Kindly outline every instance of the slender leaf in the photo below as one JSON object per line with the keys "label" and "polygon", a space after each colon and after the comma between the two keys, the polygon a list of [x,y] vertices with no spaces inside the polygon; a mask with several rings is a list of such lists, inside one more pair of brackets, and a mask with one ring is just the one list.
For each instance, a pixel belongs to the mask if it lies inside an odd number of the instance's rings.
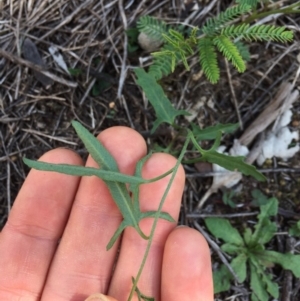
{"label": "slender leaf", "polygon": [[295,255],[290,253],[286,253],[284,254],[273,251],[264,251],[264,255],[267,260],[271,262],[281,265],[284,269],[291,270],[294,275],[296,278],[300,278],[300,255]]}
{"label": "slender leaf", "polygon": [[238,123],[234,124],[219,124],[202,129],[198,126],[196,124],[192,123],[191,125],[193,134],[198,141],[207,140],[212,140],[216,139],[220,132],[225,133],[232,133],[239,128],[239,124]]}
{"label": "slender leaf", "polygon": [[38,170],[47,171],[59,172],[60,173],[77,176],[96,176],[100,178],[105,181],[114,182],[134,184],[138,185],[141,184],[147,183],[147,181],[139,177],[126,175],[121,173],[108,170],[102,170],[97,168],[80,166],[65,164],[53,164],[44,162],[36,161],[25,158],[23,158],[23,162],[30,167]]}
{"label": "slender leaf", "polygon": [[[257,299],[256,300],[263,301],[268,301],[269,299],[268,293],[267,292],[264,286],[264,284],[261,280],[261,278],[259,275],[259,271],[257,270],[257,266],[252,263],[254,262],[250,262],[250,284],[251,288],[253,291],[253,293]],[[252,298],[252,300],[255,300],[255,299]]]}
{"label": "slender leaf", "polygon": [[244,251],[244,250],[243,246],[234,244],[232,243],[226,243],[222,245],[221,248],[223,251],[231,255],[234,255],[239,254]]}
{"label": "slender leaf", "polygon": [[142,68],[138,68],[134,70],[137,77],[137,81],[138,85],[142,88],[153,107],[155,111],[157,119],[154,123],[152,131],[153,133],[161,123],[165,122],[171,124],[173,124],[176,116],[183,115],[188,115],[188,112],[181,110],[176,110],[172,105],[170,101],[166,96],[161,86],[157,82],[153,76],[145,72]]}
{"label": "slender leaf", "polygon": [[299,220],[296,224],[292,225],[292,226],[289,230],[289,235],[293,236],[300,237],[300,222]]}
{"label": "slender leaf", "polygon": [[262,206],[261,207],[261,211],[259,215],[258,216],[258,222],[255,228],[251,241],[252,244],[258,243],[263,245],[264,244],[270,241],[270,239],[274,236],[275,232],[277,229],[277,227],[275,223],[271,222],[269,217],[272,216],[276,215],[278,211],[278,200],[274,198],[271,198],[267,204]]}
{"label": "slender leaf", "polygon": [[240,254],[235,258],[232,260],[230,264],[237,276],[240,283],[242,283],[246,280],[247,272],[247,265],[246,267],[247,260],[248,258],[246,254],[242,253],[243,254]]}
{"label": "slender leaf", "polygon": [[217,294],[224,291],[228,291],[230,288],[230,281],[232,277],[232,276],[229,271],[225,265],[221,265],[220,269],[217,270],[213,272],[213,277],[214,293]]}
{"label": "slender leaf", "polygon": [[84,127],[78,122],[76,121],[72,121],[72,125],[74,128],[78,136],[82,141],[90,154],[100,167],[104,169],[108,169],[112,171],[119,171],[117,164],[115,160],[112,156],[97,138],[93,135]]}
{"label": "slender leaf", "polygon": [[211,163],[217,164],[231,171],[239,171],[246,175],[250,175],[259,181],[265,181],[266,179],[264,175],[257,171],[257,170],[254,166],[250,165],[245,162],[244,161],[245,158],[241,156],[234,157],[219,153],[216,151],[210,151],[208,152],[203,152],[202,155],[202,159],[203,161],[207,161]]}
{"label": "slender leaf", "polygon": [[205,221],[206,226],[209,230],[214,236],[223,240],[226,242],[234,244],[238,246],[243,246],[244,242],[241,236],[238,231],[234,228],[232,226],[229,222],[228,220],[220,218],[206,218]]}

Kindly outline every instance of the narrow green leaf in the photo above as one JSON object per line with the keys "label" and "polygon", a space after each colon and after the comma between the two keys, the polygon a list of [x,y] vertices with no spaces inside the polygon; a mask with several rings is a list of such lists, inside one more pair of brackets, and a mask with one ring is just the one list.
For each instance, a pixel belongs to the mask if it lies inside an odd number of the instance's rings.
{"label": "narrow green leaf", "polygon": [[[169,213],[165,212],[160,212],[159,217],[159,218],[164,219],[170,222],[175,222],[175,220]],[[140,218],[140,220],[146,218],[155,218],[156,212],[157,211],[146,211],[148,212],[141,213]]]}
{"label": "narrow green leaf", "polygon": [[245,248],[243,246],[230,243],[226,243],[222,245],[221,248],[224,252],[230,255],[233,255],[240,254],[240,253],[245,251]]}
{"label": "narrow green leaf", "polygon": [[190,134],[191,140],[195,147],[200,152],[202,156],[200,161],[206,161],[215,164],[217,164],[231,171],[239,171],[246,175],[251,175],[256,179],[260,181],[265,181],[266,179],[263,174],[257,171],[255,167],[244,162],[244,157],[241,156],[235,157],[222,154],[216,151],[216,146],[219,145],[220,138],[220,132],[217,136],[213,146],[210,150],[205,150],[200,147],[192,132],[188,130]]}
{"label": "narrow green leaf", "polygon": [[180,42],[184,42],[185,40],[183,35],[178,31],[171,29],[169,29],[169,34],[175,39]]}
{"label": "narrow green leaf", "polygon": [[214,290],[214,294],[217,294],[221,292],[228,291],[230,288],[230,281],[232,277],[231,273],[229,271],[225,265],[221,265],[220,269],[217,270],[213,272],[213,280]]}
{"label": "narrow green leaf", "polygon": [[152,105],[155,111],[157,119],[155,121],[152,130],[153,133],[161,123],[165,122],[169,124],[173,124],[176,116],[183,115],[188,115],[188,112],[181,110],[176,110],[172,105],[170,101],[166,96],[161,86],[157,82],[153,76],[145,72],[142,68],[138,68],[134,70],[137,77],[137,81],[138,85],[142,88],[146,95],[146,96]]}
{"label": "narrow green leaf", "polygon": [[[132,194],[133,210],[136,216],[138,216],[141,214],[139,200],[139,185],[137,184],[130,184],[129,186],[129,190],[130,190]],[[152,154],[153,153],[149,153],[149,154],[145,156],[138,161],[136,165],[134,176],[141,178],[142,178],[142,170],[143,166],[150,157]]]}
{"label": "narrow green leaf", "polygon": [[264,251],[264,257],[270,262],[272,262],[281,265],[284,269],[291,270],[294,275],[296,278],[300,278],[300,255],[295,255],[290,253],[286,253],[284,254],[273,251]]}
{"label": "narrow green leaf", "polygon": [[253,199],[251,203],[252,205],[257,206],[265,205],[269,202],[269,198],[258,189],[254,189],[251,191],[251,195]]}
{"label": "narrow green leaf", "polygon": [[277,283],[273,282],[271,276],[267,274],[264,273],[262,276],[263,281],[266,285],[267,289],[267,291],[270,295],[276,299],[278,299],[279,295],[279,288]]}
{"label": "narrow green leaf", "polygon": [[251,288],[253,291],[253,293],[259,301],[267,301],[270,299],[266,290],[259,274],[259,272],[256,267],[253,263],[254,262],[250,262],[250,284]]}
{"label": "narrow green leaf", "polygon": [[232,124],[219,124],[202,129],[197,125],[193,123],[191,123],[192,131],[196,140],[198,141],[207,140],[212,140],[216,139],[220,132],[225,133],[232,133],[238,129],[239,128],[239,124],[238,123]]}
{"label": "narrow green leaf", "polygon": [[246,267],[247,259],[248,259],[246,255],[247,254],[239,254],[237,257],[232,260],[230,264],[238,278],[239,282],[242,283],[246,280],[247,272],[247,265]]}
{"label": "narrow green leaf", "polygon": [[296,224],[292,225],[290,229],[289,230],[289,235],[297,237],[300,237],[300,222],[299,220]]}
{"label": "narrow green leaf", "polygon": [[[137,293],[138,301],[143,301],[141,300],[148,301],[154,301],[156,300],[152,297],[147,296],[141,292],[137,286],[136,285],[135,292]],[[133,285],[135,282],[136,281],[134,277],[132,277],[132,279]]]}
{"label": "narrow green leaf", "polygon": [[269,217],[272,216],[276,215],[278,211],[278,200],[275,198],[271,198],[267,204],[260,207],[261,212],[258,216],[258,222],[255,227],[255,230],[252,236],[251,243],[254,244],[258,243],[262,245],[270,241],[270,240],[274,235],[277,229],[276,224],[272,222],[271,222]]}
{"label": "narrow green leaf", "polygon": [[170,35],[164,34],[162,35],[166,42],[167,42],[175,48],[179,47],[178,46],[178,41],[176,41],[169,36]]}
{"label": "narrow green leaf", "polygon": [[47,171],[59,172],[60,173],[77,176],[96,176],[106,181],[113,182],[125,183],[134,184],[142,184],[147,183],[148,180],[145,180],[139,177],[131,176],[112,171],[106,170],[102,170],[97,168],[80,166],[65,164],[53,164],[44,162],[36,161],[25,158],[23,158],[23,162],[30,167],[38,170]]}
{"label": "narrow green leaf", "polygon": [[88,151],[92,157],[97,163],[101,168],[108,169],[112,171],[119,171],[117,164],[115,160],[112,156],[97,138],[93,135],[83,126],[78,122],[76,121],[72,121],[72,125],[74,128],[79,138],[81,139],[85,146]]}
{"label": "narrow green leaf", "polygon": [[111,248],[122,233],[124,229],[128,226],[129,226],[128,221],[124,219],[117,229],[114,234],[111,238],[106,247],[107,252],[110,248]]}
{"label": "narrow green leaf", "polygon": [[[142,238],[147,239],[147,236],[144,235],[140,228],[138,224],[138,218],[135,214],[129,193],[127,189],[126,184],[119,182],[115,176],[113,179],[107,180],[103,179],[108,187],[111,194],[122,215],[124,219],[122,223],[117,230],[115,234],[111,240],[109,245],[107,246],[107,250],[112,246],[111,241],[115,242],[118,236],[122,233],[124,225],[134,227],[139,234]],[[91,134],[87,129],[82,126],[79,122],[73,121],[72,124],[75,130],[87,149],[91,156],[104,171],[110,171],[119,173],[119,178],[120,176],[119,170],[115,160],[105,147],[101,143],[98,139]],[[137,184],[136,180],[135,182],[131,184]],[[122,176],[128,176],[122,174]]]}
{"label": "narrow green leaf", "polygon": [[246,246],[249,246],[251,242],[252,236],[252,230],[250,228],[246,228],[244,231],[243,235],[244,241]]}
{"label": "narrow green leaf", "polygon": [[220,218],[207,218],[203,221],[205,221],[206,226],[209,230],[216,238],[220,238],[226,242],[234,244],[238,246],[243,246],[244,242],[238,231],[234,228],[232,226],[229,222],[228,220]]}
{"label": "narrow green leaf", "polygon": [[[260,263],[257,259],[256,257],[252,256],[250,258],[250,271],[252,266],[255,271],[257,275],[257,276],[260,280],[260,291],[257,286],[257,290],[253,289],[256,294],[256,296],[260,299],[264,294],[262,290],[266,293],[268,293],[273,297],[277,299],[278,299],[279,295],[279,290],[278,285],[274,282],[273,282],[270,273],[269,275],[265,273],[265,268]],[[252,279],[252,270],[251,272],[251,281]]]}
{"label": "narrow green leaf", "polygon": [[247,164],[244,160],[245,158],[241,156],[234,157],[219,153],[216,151],[211,151],[207,152],[202,152],[203,157],[203,161],[207,161],[211,163],[217,164],[231,171],[239,171],[246,175],[249,175],[255,178],[256,180],[261,181],[265,181],[266,179],[264,175],[257,171],[257,169],[252,165]]}

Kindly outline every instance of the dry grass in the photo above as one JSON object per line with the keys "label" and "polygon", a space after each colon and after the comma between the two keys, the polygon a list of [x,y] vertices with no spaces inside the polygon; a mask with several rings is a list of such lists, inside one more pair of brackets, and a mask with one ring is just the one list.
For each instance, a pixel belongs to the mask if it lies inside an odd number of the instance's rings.
{"label": "dry grass", "polygon": [[[173,24],[181,22],[199,26],[209,17],[231,5],[233,1],[199,1],[199,11],[190,10],[193,6],[178,0],[146,1],[99,0],[73,1],[59,0],[48,1],[42,0],[0,0],[0,190],[0,227],[4,224],[14,199],[28,171],[21,161],[22,157],[37,158],[46,151],[59,146],[67,146],[77,150],[83,156],[87,155],[70,125],[71,120],[77,119],[95,133],[113,125],[126,125],[134,128],[145,136],[149,145],[158,142],[163,146],[173,135],[169,128],[163,127],[152,137],[150,131],[155,116],[135,84],[132,69],[143,62],[150,63],[149,54],[139,50],[133,55],[127,52],[128,40],[124,30],[133,26],[139,16],[152,15]],[[209,84],[200,71],[197,56],[190,59],[191,73],[181,68],[162,82],[175,106],[187,110],[200,100],[206,98],[206,104],[199,109],[197,120],[203,127],[217,123],[240,122],[246,128],[275,95],[281,82],[286,81],[295,82],[295,87],[299,86],[297,72],[299,65],[296,59],[299,49],[299,16],[279,16],[268,22],[287,26],[295,31],[295,41],[289,45],[253,43],[251,47],[252,58],[245,73],[240,75],[220,58],[221,69],[221,81],[216,85]],[[250,206],[252,188],[259,188],[270,196],[275,195],[280,201],[280,211],[277,219],[282,231],[286,231],[290,221],[300,219],[299,165],[299,156],[286,163],[274,160],[262,170],[268,177],[268,183],[259,184],[249,179],[244,179],[243,188],[235,209],[230,208],[222,203],[220,194],[213,194],[200,214],[192,211],[211,183],[211,172],[197,173],[195,168],[186,166],[188,175],[180,222],[197,228],[205,216],[230,214],[231,218],[252,223],[257,209]],[[21,43],[26,38],[32,39],[46,64],[47,70],[28,63],[22,55]],[[80,76],[71,76],[57,66],[47,48],[54,45],[58,48],[69,68],[82,70]],[[224,300],[249,300],[249,289],[245,286],[233,286],[231,291],[221,296]],[[275,277],[281,286],[289,286],[294,293],[299,291],[300,283],[282,271]],[[53,81],[47,90],[33,75],[41,72],[51,77]],[[274,249],[284,251],[289,240],[286,235],[277,237],[273,244]],[[299,100],[294,106],[293,128],[299,129]],[[95,87],[103,80],[111,85],[95,96]],[[241,135],[241,131],[234,136],[226,136],[223,141],[228,145],[232,144],[233,139]],[[294,1],[279,1],[283,6]],[[283,292],[282,300],[287,301],[287,294]],[[215,245],[214,253],[219,251]]]}

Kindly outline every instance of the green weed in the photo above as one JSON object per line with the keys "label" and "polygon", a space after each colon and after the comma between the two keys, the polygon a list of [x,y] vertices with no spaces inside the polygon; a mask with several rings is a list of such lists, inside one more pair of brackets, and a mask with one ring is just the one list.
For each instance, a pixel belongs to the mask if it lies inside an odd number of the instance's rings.
{"label": "green weed", "polygon": [[[166,150],[178,154],[177,163],[170,171],[156,178],[148,180],[143,179],[141,175],[142,167],[151,154],[139,161],[134,176],[121,174],[114,159],[101,143],[80,124],[74,120],[72,124],[93,159],[97,162],[101,169],[61,164],[51,164],[24,159],[24,163],[33,168],[41,170],[54,171],[71,175],[84,176],[96,176],[102,179],[110,190],[111,194],[123,217],[123,221],[107,245],[107,250],[111,248],[126,227],[134,227],[141,237],[148,241],[144,257],[137,275],[133,279],[133,286],[128,300],[130,301],[135,291],[142,300],[154,300],[140,292],[137,286],[150,249],[155,229],[159,218],[174,222],[173,218],[167,213],[161,211],[164,202],[180,165],[188,148],[194,155],[192,160],[185,160],[185,163],[194,163],[200,161],[205,161],[219,165],[231,171],[239,171],[246,175],[250,175],[260,182],[266,179],[255,167],[244,162],[244,157],[233,157],[218,153],[222,133],[231,133],[237,128],[236,124],[220,124],[204,129],[194,124],[190,124],[190,128],[178,126],[178,117],[189,114],[188,112],[174,108],[158,81],[173,72],[180,62],[189,70],[188,60],[191,55],[198,54],[200,65],[210,82],[215,83],[220,79],[220,72],[217,59],[217,52],[219,52],[234,65],[239,72],[244,72],[246,68],[246,62],[250,56],[245,41],[272,41],[287,42],[292,40],[294,34],[283,27],[277,27],[266,25],[250,26],[248,22],[233,24],[242,16],[249,16],[256,7],[259,1],[249,0],[239,0],[237,5],[226,10],[214,18],[208,19],[202,28],[187,28],[181,27],[171,28],[164,22],[148,16],[140,18],[137,24],[138,31],[160,40],[165,43],[160,50],[153,54],[153,63],[147,71],[142,68],[135,68],[136,81],[143,91],[154,109],[156,118],[153,124],[152,133],[164,122],[174,127],[177,132],[176,138],[184,138],[184,143],[181,152],[175,151],[170,147],[175,144],[174,139]],[[269,221],[269,217],[277,213],[277,201],[272,199],[262,207],[258,223],[253,233],[247,227],[243,237],[225,220],[206,219],[206,225],[215,236],[223,239],[226,243],[221,247],[230,254],[238,255],[231,263],[234,270],[238,276],[239,281],[243,282],[246,278],[246,265],[250,270],[250,280],[253,291],[253,300],[265,301],[269,293],[274,297],[278,296],[278,286],[271,281],[271,277],[265,271],[266,261],[280,264],[287,269],[291,269],[296,276],[300,278],[300,268],[294,263],[299,261],[299,256],[288,254],[282,254],[265,250],[264,246],[274,235],[277,226]],[[171,177],[157,211],[141,212],[139,205],[139,186],[161,179],[171,173]],[[221,290],[227,289],[231,279],[226,269],[222,267],[214,276],[218,283],[223,283]],[[147,217],[155,218],[150,236],[145,235],[139,227],[140,220]],[[129,40],[129,51],[136,51],[137,30],[133,29],[127,32]],[[214,140],[212,147],[206,151],[200,145],[201,140]],[[77,70],[73,69],[73,74],[77,74]],[[125,185],[129,183],[129,191]]]}
{"label": "green weed", "polygon": [[[272,251],[266,249],[266,245],[275,235],[277,228],[276,224],[269,219],[278,213],[278,201],[274,197],[268,200],[267,204],[260,207],[260,213],[258,216],[258,221],[254,228],[254,231],[249,228],[245,229],[242,235],[230,224],[228,220],[220,218],[206,218],[205,223],[209,231],[217,238],[221,239],[225,242],[220,248],[233,257],[230,264],[237,277],[238,282],[242,283],[248,279],[252,290],[251,301],[268,301],[270,296],[276,299],[279,297],[279,286],[273,281],[269,268],[276,264],[280,265],[283,269],[291,270],[295,277],[300,278],[300,255],[295,255],[288,253],[284,254]],[[214,272],[214,291],[217,293],[230,289],[230,283],[233,279],[233,275],[229,271],[225,265],[222,265],[219,270]]]}

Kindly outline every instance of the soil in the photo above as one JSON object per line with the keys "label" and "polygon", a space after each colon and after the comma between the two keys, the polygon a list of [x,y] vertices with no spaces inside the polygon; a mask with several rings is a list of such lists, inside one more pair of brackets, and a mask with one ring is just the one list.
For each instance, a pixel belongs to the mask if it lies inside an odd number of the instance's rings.
{"label": "soil", "polygon": [[[19,1],[0,1],[0,85],[0,230],[4,225],[14,200],[29,170],[22,162],[23,157],[35,159],[47,151],[59,147],[67,147],[75,150],[85,159],[87,153],[71,126],[71,121],[76,119],[95,134],[111,126],[122,125],[132,127],[144,136],[150,148],[158,144],[162,148],[167,147],[174,136],[174,129],[163,123],[153,135],[151,129],[155,118],[154,111],[135,83],[133,68],[142,65],[146,67],[151,61],[150,54],[138,47],[134,52],[126,52],[126,36],[124,28],[134,28],[139,16],[150,15],[171,24],[183,23],[193,26],[202,26],[206,20],[234,4],[234,1],[181,1],[177,0],[153,1],[79,1],[53,0]],[[299,14],[273,16],[267,23],[286,27],[294,31],[295,37],[291,43],[282,44],[273,42],[263,43],[254,41],[250,46],[251,58],[244,73],[240,74],[220,56],[221,80],[216,84],[210,84],[201,71],[196,55],[190,58],[190,73],[180,65],[173,74],[163,79],[161,84],[176,108],[188,110],[201,100],[203,104],[198,110],[195,124],[205,127],[221,123],[235,123],[241,121],[245,129],[273,99],[282,82],[294,82],[297,90],[300,85],[298,76],[299,64],[297,57],[299,50]],[[185,165],[187,176],[186,186],[179,223],[193,227],[195,221],[204,227],[203,218],[207,215],[237,214],[231,220],[238,228],[255,223],[255,216],[244,217],[245,213],[258,212],[258,207],[253,206],[251,192],[255,189],[261,190],[266,196],[278,198],[280,210],[277,217],[278,231],[282,234],[275,237],[270,245],[273,250],[284,252],[289,239],[288,227],[300,219],[300,157],[299,153],[287,162],[274,158],[258,169],[268,177],[264,184],[246,176],[234,189],[234,208],[223,203],[224,190],[218,191],[207,200],[196,218],[192,216],[199,201],[213,182],[209,165],[198,169],[193,165]],[[45,83],[41,80],[39,70],[26,63],[21,43],[26,37],[35,44],[48,72],[54,75],[53,81]],[[250,300],[250,284],[246,283],[232,286],[228,292],[216,296],[216,300],[232,299],[237,300]],[[298,300],[300,280],[285,277],[286,272],[277,269],[274,276],[280,287],[284,287],[289,282],[294,299],[289,299],[282,290],[281,300]],[[55,46],[72,72],[68,74],[58,66],[49,52],[49,46]],[[300,107],[298,99],[292,108],[293,116],[290,128],[298,131],[300,127]],[[222,143],[231,147],[234,139],[239,138],[244,130],[239,129],[233,134],[222,137]],[[295,1],[278,1],[272,5],[285,6]],[[217,255],[212,250],[215,269],[220,261]],[[295,241],[293,251],[300,253],[300,243]],[[186,119],[179,117],[178,123],[188,126]],[[174,147],[179,150],[182,145],[180,139]],[[123,3],[122,10],[119,3]]]}

